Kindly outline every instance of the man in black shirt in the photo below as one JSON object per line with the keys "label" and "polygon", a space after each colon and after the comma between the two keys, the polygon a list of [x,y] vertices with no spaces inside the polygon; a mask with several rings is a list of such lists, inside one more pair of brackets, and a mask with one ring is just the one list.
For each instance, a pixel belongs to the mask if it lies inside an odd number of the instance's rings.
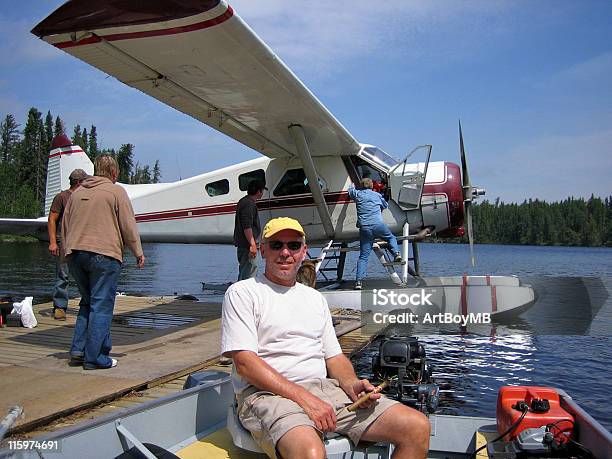
{"label": "man in black shirt", "polygon": [[68,263],[61,250],[60,231],[64,210],[72,194],[88,176],[83,169],[74,169],[69,176],[70,188],[57,194],[53,200],[50,209],[47,226],[49,238],[49,253],[54,256],[56,261],[56,278],[53,293],[53,314],[55,320],[66,320],[66,314],[69,297],[68,293],[69,277],[69,270]]}
{"label": "man in black shirt", "polygon": [[262,196],[265,185],[259,180],[253,180],[248,184],[247,191],[248,195],[240,199],[237,205],[235,218],[234,239],[234,244],[237,248],[237,256],[239,264],[239,272],[238,281],[254,277],[257,271],[257,265],[256,261],[257,251],[257,241],[261,233],[260,224],[256,203]]}

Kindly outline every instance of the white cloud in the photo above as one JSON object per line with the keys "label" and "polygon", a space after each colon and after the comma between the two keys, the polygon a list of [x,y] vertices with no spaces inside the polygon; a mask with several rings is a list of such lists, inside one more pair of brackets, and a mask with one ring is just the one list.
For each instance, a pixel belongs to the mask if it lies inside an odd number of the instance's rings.
{"label": "white cloud", "polygon": [[591,83],[595,80],[600,80],[604,77],[608,83],[612,74],[612,52],[607,52],[591,58],[587,60],[576,63],[558,73],[552,77],[552,81],[575,83]]}
{"label": "white cloud", "polygon": [[[477,53],[479,48],[486,43],[482,35],[504,33],[503,27],[499,27],[503,15],[515,5],[506,1],[434,2],[391,0],[381,3],[374,3],[361,0],[342,0],[333,2],[317,0],[306,3],[293,0],[282,1],[254,2],[250,0],[236,0],[231,3],[237,12],[275,52],[300,74],[314,75],[325,78],[336,73],[336,69],[357,57],[365,63],[369,57],[386,56],[400,56],[404,59],[413,60],[423,56],[442,55],[454,60],[466,54]],[[456,35],[459,39],[446,40],[449,35]]]}
{"label": "white cloud", "polygon": [[60,57],[60,52],[51,46],[31,34],[30,31],[33,25],[31,21],[27,20],[10,21],[4,18],[0,18],[0,53],[3,57],[0,63],[0,67],[6,67],[44,60],[48,60]]}

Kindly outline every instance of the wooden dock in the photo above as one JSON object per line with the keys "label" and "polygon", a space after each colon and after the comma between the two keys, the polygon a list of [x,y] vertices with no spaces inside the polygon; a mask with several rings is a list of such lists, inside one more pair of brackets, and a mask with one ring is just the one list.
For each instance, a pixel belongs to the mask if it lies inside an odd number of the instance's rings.
{"label": "wooden dock", "polygon": [[[46,303],[33,306],[39,325],[33,329],[6,327],[0,329],[0,418],[12,405],[22,405],[25,413],[10,432],[14,436],[29,438],[139,403],[143,403],[180,390],[189,374],[204,369],[229,370],[228,366],[219,365],[221,304],[179,300],[172,297],[138,297],[118,296],[111,331],[113,346],[112,356],[119,360],[118,367],[106,370],[90,371],[68,365],[70,347],[79,300],[70,300],[67,321],[55,321],[52,316],[52,303]],[[345,311],[332,311],[343,319],[336,328],[344,353],[350,355],[368,343],[378,330],[360,329],[359,314],[353,320]]]}

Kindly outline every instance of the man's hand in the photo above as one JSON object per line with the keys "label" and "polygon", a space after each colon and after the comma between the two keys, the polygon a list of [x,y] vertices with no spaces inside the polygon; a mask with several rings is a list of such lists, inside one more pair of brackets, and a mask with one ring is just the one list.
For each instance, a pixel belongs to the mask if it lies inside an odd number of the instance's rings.
{"label": "man's hand", "polygon": [[136,258],[138,268],[143,268],[145,264],[145,258],[144,254]]}
{"label": "man's hand", "polygon": [[[347,394],[352,401],[355,401],[364,394],[368,392],[372,392],[375,388],[366,378],[362,380],[355,380],[352,382],[342,386],[342,388]],[[376,400],[381,397],[381,393],[372,393],[367,401],[363,402],[358,408],[368,408],[374,404]]]}
{"label": "man's hand", "polygon": [[51,255],[55,256],[59,256],[60,253],[58,244],[57,243],[55,240],[52,240],[49,244],[49,245],[48,249]]}
{"label": "man's hand", "polygon": [[[359,397],[376,389],[367,379],[359,380],[354,371],[351,362],[341,353],[326,360],[326,365],[328,373],[328,377],[337,379],[341,388],[349,397],[353,402],[357,401]],[[367,400],[360,405],[360,408],[367,408],[373,405],[382,395],[372,393]]]}
{"label": "man's hand", "polygon": [[336,417],[334,408],[329,404],[309,392],[305,390],[297,403],[299,404],[308,416],[315,424],[316,428],[324,432],[331,432],[335,430],[336,426]]}
{"label": "man's hand", "polygon": [[255,242],[253,242],[255,241],[251,242],[249,249],[249,257],[251,258],[255,258],[257,255],[257,246]]}

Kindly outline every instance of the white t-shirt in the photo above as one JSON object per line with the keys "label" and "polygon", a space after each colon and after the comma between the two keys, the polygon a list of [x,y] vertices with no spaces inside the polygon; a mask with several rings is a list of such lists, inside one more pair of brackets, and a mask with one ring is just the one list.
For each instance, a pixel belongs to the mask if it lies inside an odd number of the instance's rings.
{"label": "white t-shirt", "polygon": [[[257,277],[237,282],[228,289],[223,300],[221,349],[222,353],[240,350],[253,351],[267,363],[291,382],[299,382],[317,378],[325,378],[327,374],[325,360],[341,353],[342,351],[335,334],[329,309],[326,300],[318,291],[298,283],[291,287],[281,286],[270,281],[262,275]],[[235,392],[240,393],[250,385],[234,371],[232,380]]]}

